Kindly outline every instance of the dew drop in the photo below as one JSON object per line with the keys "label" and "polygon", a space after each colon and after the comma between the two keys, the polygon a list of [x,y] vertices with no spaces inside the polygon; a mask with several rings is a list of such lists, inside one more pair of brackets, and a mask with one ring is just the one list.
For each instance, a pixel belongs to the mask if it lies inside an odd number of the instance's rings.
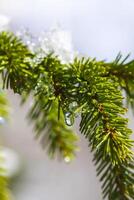
{"label": "dew drop", "polygon": [[5,123],[5,119],[4,118],[0,116],[0,125]]}
{"label": "dew drop", "polygon": [[66,112],[68,113],[65,113],[65,121],[68,126],[72,126],[74,122],[74,118],[72,114],[70,112]]}
{"label": "dew drop", "polygon": [[65,156],[64,159],[64,160],[66,163],[70,163],[71,162],[71,158],[69,156]]}
{"label": "dew drop", "polygon": [[79,87],[80,85],[79,81],[78,83],[75,83],[74,85],[75,87]]}

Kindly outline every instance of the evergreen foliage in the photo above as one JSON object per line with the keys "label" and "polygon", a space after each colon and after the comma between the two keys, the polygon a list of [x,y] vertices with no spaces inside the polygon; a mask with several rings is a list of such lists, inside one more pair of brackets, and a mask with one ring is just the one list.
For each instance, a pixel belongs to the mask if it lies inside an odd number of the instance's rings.
{"label": "evergreen foliage", "polygon": [[[9,200],[9,192],[7,188],[7,178],[5,176],[5,171],[4,167],[3,163],[4,165],[4,160],[2,146],[0,149],[0,200]],[[0,91],[0,126],[1,126],[3,122],[4,124],[4,119],[5,121],[8,117],[8,103],[5,95],[2,91],[1,89]]]}
{"label": "evergreen foliage", "polygon": [[62,64],[58,58],[51,54],[41,57],[35,53],[31,53],[25,44],[12,33],[4,32],[0,34],[0,72],[2,76],[3,84],[3,88],[11,88],[15,93],[19,93],[22,97],[22,103],[26,101],[30,94],[33,98],[33,104],[28,114],[28,118],[34,125],[36,137],[40,139],[42,144],[48,147],[49,154],[53,157],[57,151],[63,158],[72,159],[77,149],[76,145],[77,137],[75,133],[67,126],[72,126],[77,116],[81,114],[80,130],[83,135],[88,139],[91,150],[94,155],[93,161],[96,166],[97,174],[100,178],[102,185],[102,189],[103,199],[116,200],[134,200],[134,164],[132,147],[133,145],[131,138],[132,131],[128,127],[128,119],[124,118],[127,110],[123,105],[123,96],[122,91],[125,90],[127,102],[134,111],[134,61],[127,62],[127,57],[123,60],[120,53],[114,61],[110,63],[94,59],[76,58],[73,63]]}

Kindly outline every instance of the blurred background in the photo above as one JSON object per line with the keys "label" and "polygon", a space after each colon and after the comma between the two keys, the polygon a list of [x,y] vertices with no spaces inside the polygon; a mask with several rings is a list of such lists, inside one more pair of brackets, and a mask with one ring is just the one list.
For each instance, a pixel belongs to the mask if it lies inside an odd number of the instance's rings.
{"label": "blurred background", "polygon": [[[120,50],[124,56],[131,52],[130,58],[134,58],[134,1],[132,0],[81,0],[27,0],[0,0],[0,15],[5,15],[10,19],[9,28],[14,31],[18,30],[22,27],[28,28],[31,33],[37,35],[43,31],[47,31],[56,24],[60,24],[62,28],[70,32],[72,36],[72,42],[75,50],[84,55],[110,61],[110,60],[115,59]],[[16,179],[12,181],[12,188],[14,199],[19,200],[82,200],[80,199],[89,200],[100,200],[101,196],[100,185],[95,175],[95,169],[92,163],[92,156],[90,153],[86,140],[80,135],[80,149],[75,160],[69,164],[63,163],[65,161],[49,160],[45,151],[41,147],[38,141],[34,140],[32,128],[28,123],[25,118],[30,102],[29,102],[23,107],[18,106],[20,103],[18,95],[14,95],[11,91],[7,91],[12,108],[11,115],[11,119],[9,123],[4,125],[2,129],[2,143],[18,152],[22,162],[21,167],[22,172]],[[132,112],[130,111],[128,115],[130,119],[129,126],[134,129]],[[79,120],[75,125],[75,129],[79,135],[78,126]]]}

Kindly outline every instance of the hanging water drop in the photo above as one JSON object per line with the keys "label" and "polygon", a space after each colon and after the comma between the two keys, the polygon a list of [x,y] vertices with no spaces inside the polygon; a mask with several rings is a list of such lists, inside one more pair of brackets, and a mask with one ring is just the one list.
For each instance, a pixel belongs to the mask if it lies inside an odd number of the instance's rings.
{"label": "hanging water drop", "polygon": [[0,125],[5,123],[5,119],[4,118],[0,116]]}
{"label": "hanging water drop", "polygon": [[72,126],[74,122],[74,118],[72,114],[70,112],[66,112],[68,113],[65,113],[65,121],[68,126]]}
{"label": "hanging water drop", "polygon": [[71,161],[71,157],[70,156],[66,156],[65,155],[64,160],[66,163],[70,163]]}

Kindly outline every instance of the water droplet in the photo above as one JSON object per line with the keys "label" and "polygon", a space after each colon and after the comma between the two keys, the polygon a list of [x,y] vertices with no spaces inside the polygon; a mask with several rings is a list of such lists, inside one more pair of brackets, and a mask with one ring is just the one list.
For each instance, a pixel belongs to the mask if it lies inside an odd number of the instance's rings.
{"label": "water droplet", "polygon": [[75,87],[79,87],[80,85],[79,81],[78,83],[75,83],[74,85]]}
{"label": "water droplet", "polygon": [[65,156],[64,159],[64,160],[66,163],[70,163],[71,162],[71,158],[69,156]]}
{"label": "water droplet", "polygon": [[4,118],[0,116],[0,125],[5,123],[5,119]]}
{"label": "water droplet", "polygon": [[68,126],[72,126],[74,122],[74,118],[72,114],[70,112],[66,112],[68,113],[65,113],[65,121]]}

